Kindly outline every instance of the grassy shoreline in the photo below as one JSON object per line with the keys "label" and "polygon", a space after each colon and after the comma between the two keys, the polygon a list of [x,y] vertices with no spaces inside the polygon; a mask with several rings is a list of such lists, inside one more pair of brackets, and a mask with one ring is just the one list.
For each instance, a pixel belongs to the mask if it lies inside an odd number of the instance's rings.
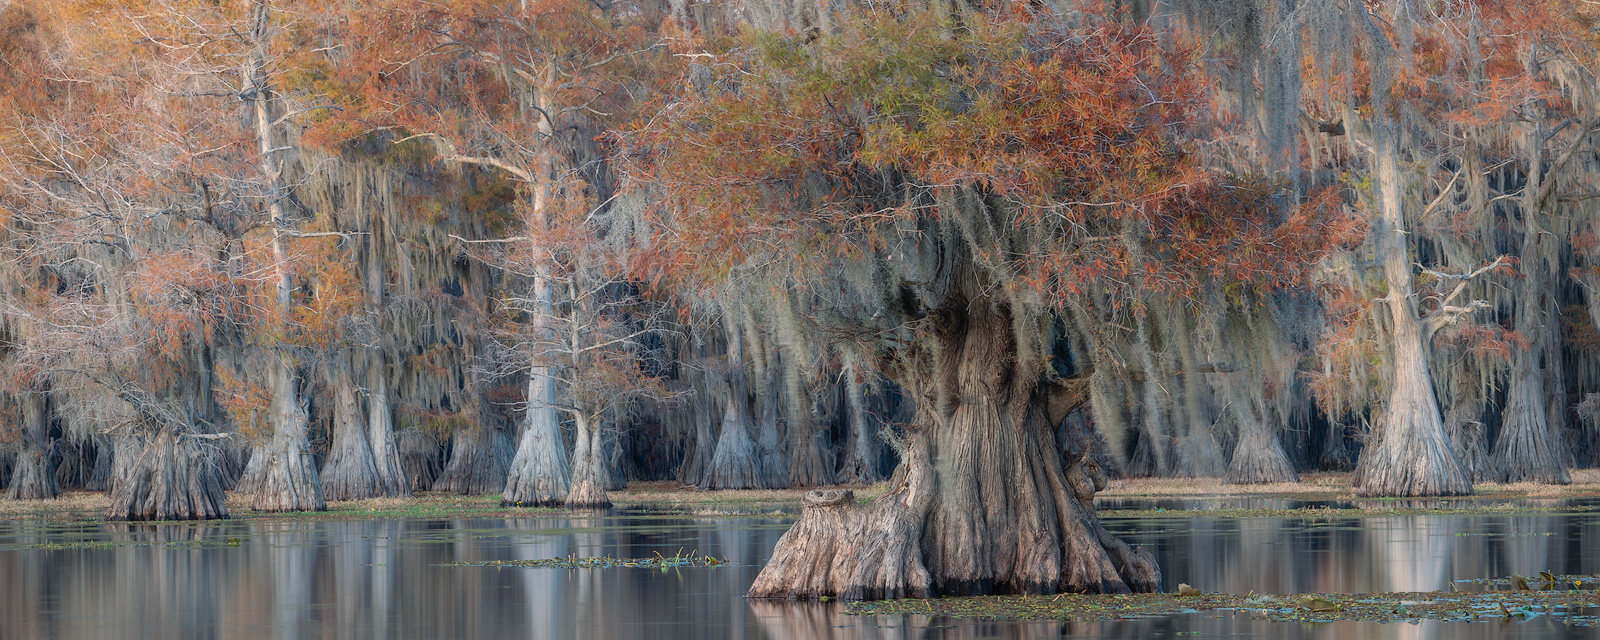
{"label": "grassy shoreline", "polygon": [[[1098,494],[1102,518],[1213,518],[1280,517],[1309,518],[1576,512],[1595,510],[1600,507],[1537,504],[1558,499],[1600,497],[1600,469],[1574,470],[1572,484],[1563,486],[1526,484],[1479,484],[1472,496],[1437,499],[1360,498],[1350,489],[1348,473],[1305,474],[1300,482],[1258,485],[1230,485],[1214,479],[1119,479]],[[573,513],[559,508],[501,507],[498,496],[464,496],[443,492],[423,492],[412,498],[389,498],[330,503],[327,512],[263,513],[249,509],[249,495],[229,492],[226,501],[232,518],[248,520],[321,520],[395,518],[435,519],[469,517],[504,518],[534,517]],[[701,491],[672,482],[644,482],[609,494],[618,508],[657,509],[699,516],[781,515],[797,511],[805,489]],[[57,500],[37,501],[0,500],[0,517],[100,521],[110,502],[103,492],[70,491]],[[858,500],[867,501],[884,492],[886,483],[854,488]],[[1159,507],[1149,502],[1168,502]]]}

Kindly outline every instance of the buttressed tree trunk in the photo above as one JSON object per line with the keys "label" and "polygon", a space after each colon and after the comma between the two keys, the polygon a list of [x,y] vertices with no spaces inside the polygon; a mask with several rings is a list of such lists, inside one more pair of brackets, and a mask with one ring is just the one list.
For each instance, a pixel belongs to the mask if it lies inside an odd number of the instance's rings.
{"label": "buttressed tree trunk", "polygon": [[908,431],[905,457],[884,495],[867,505],[857,504],[849,490],[809,491],[800,520],[780,540],[771,559],[750,589],[749,597],[835,597],[867,599],[1008,593],[1155,591],[1161,575],[1150,553],[1127,545],[1107,532],[1096,519],[1092,501],[1096,483],[1084,466],[1085,447],[1069,448],[1070,458],[1058,455],[1054,424],[1087,397],[1082,391],[1055,402],[1036,369],[1020,365],[1008,310],[958,299],[938,312],[939,347],[930,373],[911,388],[936,388],[937,402],[919,402],[916,427]]}
{"label": "buttressed tree trunk", "polygon": [[[288,353],[271,353],[268,358],[270,365],[268,389],[271,393],[272,436],[258,455],[263,455],[261,473],[252,502],[252,508],[263,511],[325,510],[326,506],[307,438],[308,422],[305,410],[301,405],[294,367]],[[271,23],[271,5],[264,0],[256,0],[251,35],[255,49],[241,70],[242,97],[250,104],[251,127],[259,153],[259,168],[265,189],[272,238],[270,246],[277,311],[286,318],[291,314],[293,289],[288,246],[283,230],[288,224],[282,203],[287,194],[283,176],[283,155],[286,151],[275,132],[275,107],[277,99],[269,82],[268,57]]]}
{"label": "buttressed tree trunk", "polygon": [[565,503],[572,488],[572,475],[560,429],[559,417],[555,408],[555,381],[549,374],[547,367],[535,367],[528,383],[527,425],[521,436],[519,444],[503,493],[502,506],[553,506]]}
{"label": "buttressed tree trunk", "polygon": [[748,489],[767,488],[761,475],[757,448],[750,436],[747,406],[745,363],[739,325],[726,310],[724,320],[728,348],[726,370],[722,372],[708,372],[708,392],[712,397],[712,407],[719,403],[722,407],[722,419],[720,432],[710,464],[704,475],[704,483],[698,486],[703,489]]}
{"label": "buttressed tree trunk", "polygon": [[216,444],[208,439],[166,428],[143,434],[118,437],[125,443],[119,449],[130,453],[127,464],[117,464],[109,495],[111,502],[106,518],[115,521],[155,521],[223,519],[228,517]]}
{"label": "buttressed tree trunk", "polygon": [[270,387],[272,394],[272,421],[274,428],[271,437],[255,454],[261,457],[260,477],[250,506],[257,511],[321,511],[326,509],[320,481],[311,452],[307,435],[309,423],[305,408],[299,405],[297,383],[291,365],[275,354],[270,358]]}
{"label": "buttressed tree trunk", "polygon": [[611,506],[606,490],[606,474],[602,426],[593,416],[578,413],[575,420],[577,429],[571,488],[564,504],[569,508],[603,508]]}
{"label": "buttressed tree trunk", "polygon": [[1561,354],[1550,347],[1560,343],[1549,339],[1556,323],[1555,300],[1559,286],[1551,274],[1556,242],[1542,226],[1542,194],[1545,190],[1543,150],[1545,135],[1537,117],[1525,135],[1529,158],[1527,179],[1522,190],[1523,228],[1520,265],[1525,285],[1516,302],[1515,330],[1530,341],[1529,347],[1512,350],[1503,423],[1491,454],[1491,464],[1497,480],[1504,482],[1531,482],[1567,484],[1570,478],[1557,451],[1552,431],[1552,410],[1547,396],[1545,367]]}
{"label": "buttressed tree trunk", "polygon": [[410,497],[412,493],[411,486],[405,474],[397,436],[394,431],[394,425],[389,393],[386,357],[382,351],[375,349],[369,355],[367,430],[368,441],[371,447],[377,476],[377,494],[386,497]]}
{"label": "buttressed tree trunk", "polygon": [[50,436],[50,410],[48,392],[32,391],[21,396],[22,418],[21,441],[6,492],[6,498],[16,500],[37,500],[58,498],[61,493],[56,477],[52,451],[54,444]]}
{"label": "buttressed tree trunk", "polygon": [[367,419],[356,390],[352,371],[344,355],[336,356],[340,361],[332,365],[331,380],[333,391],[333,423],[331,447],[324,461],[320,476],[325,500],[353,500],[381,496],[376,461],[366,433]]}

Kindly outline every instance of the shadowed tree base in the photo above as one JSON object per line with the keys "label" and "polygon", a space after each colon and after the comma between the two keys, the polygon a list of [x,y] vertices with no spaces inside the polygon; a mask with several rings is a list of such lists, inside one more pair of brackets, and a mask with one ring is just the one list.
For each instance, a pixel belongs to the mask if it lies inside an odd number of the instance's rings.
{"label": "shadowed tree base", "polygon": [[184,438],[172,433],[164,432],[148,437],[128,436],[134,442],[123,450],[135,452],[129,464],[118,465],[120,474],[111,480],[110,505],[105,518],[114,521],[152,521],[224,519],[228,517],[221,477],[213,445],[194,438]]}
{"label": "shadowed tree base", "polygon": [[800,520],[779,540],[772,557],[750,588],[749,597],[884,599],[953,595],[1145,592],[1158,589],[1161,575],[1150,553],[1130,547],[1105,530],[1094,515],[1095,481],[1085,469],[1086,443],[1073,443],[1062,456],[1053,427],[1087,399],[1087,387],[1077,380],[1042,385],[1038,372],[1018,360],[1007,314],[959,300],[941,312],[939,356],[928,377],[912,387],[933,390],[932,397],[919,397],[916,427],[908,432],[905,456],[886,493],[868,505],[857,504],[850,490],[808,492]]}

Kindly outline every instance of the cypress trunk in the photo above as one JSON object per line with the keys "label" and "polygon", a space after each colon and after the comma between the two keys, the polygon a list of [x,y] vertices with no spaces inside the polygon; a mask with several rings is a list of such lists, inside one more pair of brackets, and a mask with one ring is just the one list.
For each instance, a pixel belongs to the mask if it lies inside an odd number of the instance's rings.
{"label": "cypress trunk", "polygon": [[940,314],[944,330],[928,383],[939,387],[937,401],[920,401],[915,428],[909,430],[905,459],[891,480],[889,491],[869,505],[858,504],[849,490],[812,491],[806,495],[801,519],[780,540],[771,559],[750,589],[749,597],[833,597],[871,599],[1000,593],[1108,592],[1155,591],[1160,585],[1160,573],[1148,552],[1130,547],[1104,530],[1093,513],[1094,481],[1083,467],[1085,446],[1071,447],[1068,459],[1059,455],[1053,425],[1087,394],[1055,407],[1035,368],[1020,366],[1007,314],[961,304],[948,307]]}
{"label": "cypress trunk", "polygon": [[701,489],[751,489],[766,488],[760,472],[756,446],[750,437],[744,407],[743,373],[737,370],[728,372],[722,379],[716,381],[718,400],[722,401],[723,409],[722,426],[709,467],[705,474]]}
{"label": "cypress trunk", "polygon": [[1283,448],[1276,432],[1259,419],[1244,416],[1245,408],[1241,408],[1240,436],[1226,478],[1227,482],[1237,484],[1256,484],[1298,481],[1298,477]]}
{"label": "cypress trunk", "polygon": [[709,480],[707,475],[711,467],[711,462],[717,441],[712,426],[711,415],[706,405],[707,401],[703,389],[692,401],[691,418],[694,422],[694,436],[690,445],[691,449],[679,469],[678,480],[681,484],[688,486],[704,486]]}
{"label": "cypress trunk", "polygon": [[333,424],[330,450],[324,461],[320,476],[324,497],[328,500],[354,500],[381,496],[376,462],[366,434],[367,418],[360,404],[350,369],[342,362],[334,367],[331,383],[333,390]]}
{"label": "cypress trunk", "polygon": [[555,401],[555,382],[545,367],[536,367],[528,382],[527,426],[522,434],[503,493],[502,506],[552,506],[565,503],[572,488],[572,473],[561,434],[558,414],[553,405]]}
{"label": "cypress trunk", "polygon": [[443,471],[431,487],[436,491],[449,491],[464,495],[481,495],[498,494],[504,491],[514,452],[513,445],[504,430],[490,426],[480,424],[457,430],[452,437],[452,447],[450,457]]}
{"label": "cypress trunk", "polygon": [[845,401],[845,409],[849,434],[849,443],[843,463],[837,475],[837,480],[842,483],[870,485],[882,479],[878,469],[879,446],[873,425],[868,422],[863,386],[859,373],[853,363],[847,358],[842,373]]}
{"label": "cypress trunk", "polygon": [[596,509],[610,507],[611,503],[606,492],[606,474],[601,425],[590,417],[579,413],[576,419],[576,437],[571,488],[565,499],[565,505],[570,508]]}
{"label": "cypress trunk", "polygon": [[50,436],[50,416],[49,397],[45,392],[26,392],[21,398],[22,412],[22,421],[19,446],[6,492],[6,498],[14,500],[33,500],[54,499],[62,493],[56,477],[53,450],[55,444]]}
{"label": "cypress trunk", "polygon": [[309,427],[307,415],[298,398],[299,394],[291,366],[275,354],[271,360],[272,422],[274,426],[271,438],[258,449],[252,463],[260,459],[260,475],[255,487],[251,508],[260,511],[326,511],[321,484],[310,449],[307,434]]}
{"label": "cypress trunk", "polygon": [[1358,494],[1365,496],[1400,496],[1405,497],[1471,495],[1471,476],[1457,459],[1446,432],[1427,365],[1425,328],[1421,322],[1412,283],[1412,267],[1408,254],[1403,212],[1401,175],[1392,134],[1384,135],[1375,135],[1374,153],[1380,214],[1371,231],[1378,244],[1377,255],[1382,264],[1389,291],[1385,300],[1391,322],[1392,389],[1383,413],[1362,452],[1353,479]]}
{"label": "cypress trunk", "polygon": [[809,487],[831,485],[834,481],[831,461],[824,453],[821,432],[799,364],[782,360],[784,389],[788,411],[788,427],[790,460],[787,484],[794,487]]}
{"label": "cypress trunk", "polygon": [[389,396],[386,357],[382,351],[374,349],[369,357],[367,419],[367,436],[371,449],[377,477],[377,495],[385,497],[411,497],[412,490],[405,473],[397,437],[394,431],[393,416]]}
{"label": "cypress trunk", "polygon": [[119,437],[119,449],[130,454],[126,464],[119,464],[111,480],[110,501],[106,519],[116,521],[154,521],[223,519],[228,517],[218,457],[221,453],[211,441],[188,434],[179,434],[170,429],[161,429],[148,434]]}

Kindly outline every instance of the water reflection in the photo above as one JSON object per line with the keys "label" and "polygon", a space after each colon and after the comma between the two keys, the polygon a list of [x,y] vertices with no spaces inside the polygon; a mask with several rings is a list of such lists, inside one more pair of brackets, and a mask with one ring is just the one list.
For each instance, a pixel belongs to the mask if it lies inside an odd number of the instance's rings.
{"label": "water reflection", "polygon": [[[1253,620],[1248,614],[1208,613],[1138,621],[1023,623],[945,619],[923,615],[848,617],[838,603],[747,602],[741,597],[788,523],[777,517],[713,517],[612,512],[580,516],[509,519],[229,522],[182,525],[92,525],[23,521],[0,524],[0,638],[80,639],[215,638],[333,639],[448,638],[820,638],[846,640],[968,638],[1145,638],[1169,636],[1291,638],[1435,638],[1600,637],[1592,629],[1567,627],[1547,617],[1514,624],[1366,624],[1296,625]],[[1107,526],[1156,553],[1171,587],[1181,580],[1206,590],[1233,592],[1379,591],[1447,589],[1452,580],[1522,573],[1600,573],[1599,537],[1600,513],[1563,515],[1402,516],[1359,519],[1111,519]],[[568,557],[671,555],[694,551],[728,559],[734,566],[709,568],[580,570],[443,566],[448,563]]]}

